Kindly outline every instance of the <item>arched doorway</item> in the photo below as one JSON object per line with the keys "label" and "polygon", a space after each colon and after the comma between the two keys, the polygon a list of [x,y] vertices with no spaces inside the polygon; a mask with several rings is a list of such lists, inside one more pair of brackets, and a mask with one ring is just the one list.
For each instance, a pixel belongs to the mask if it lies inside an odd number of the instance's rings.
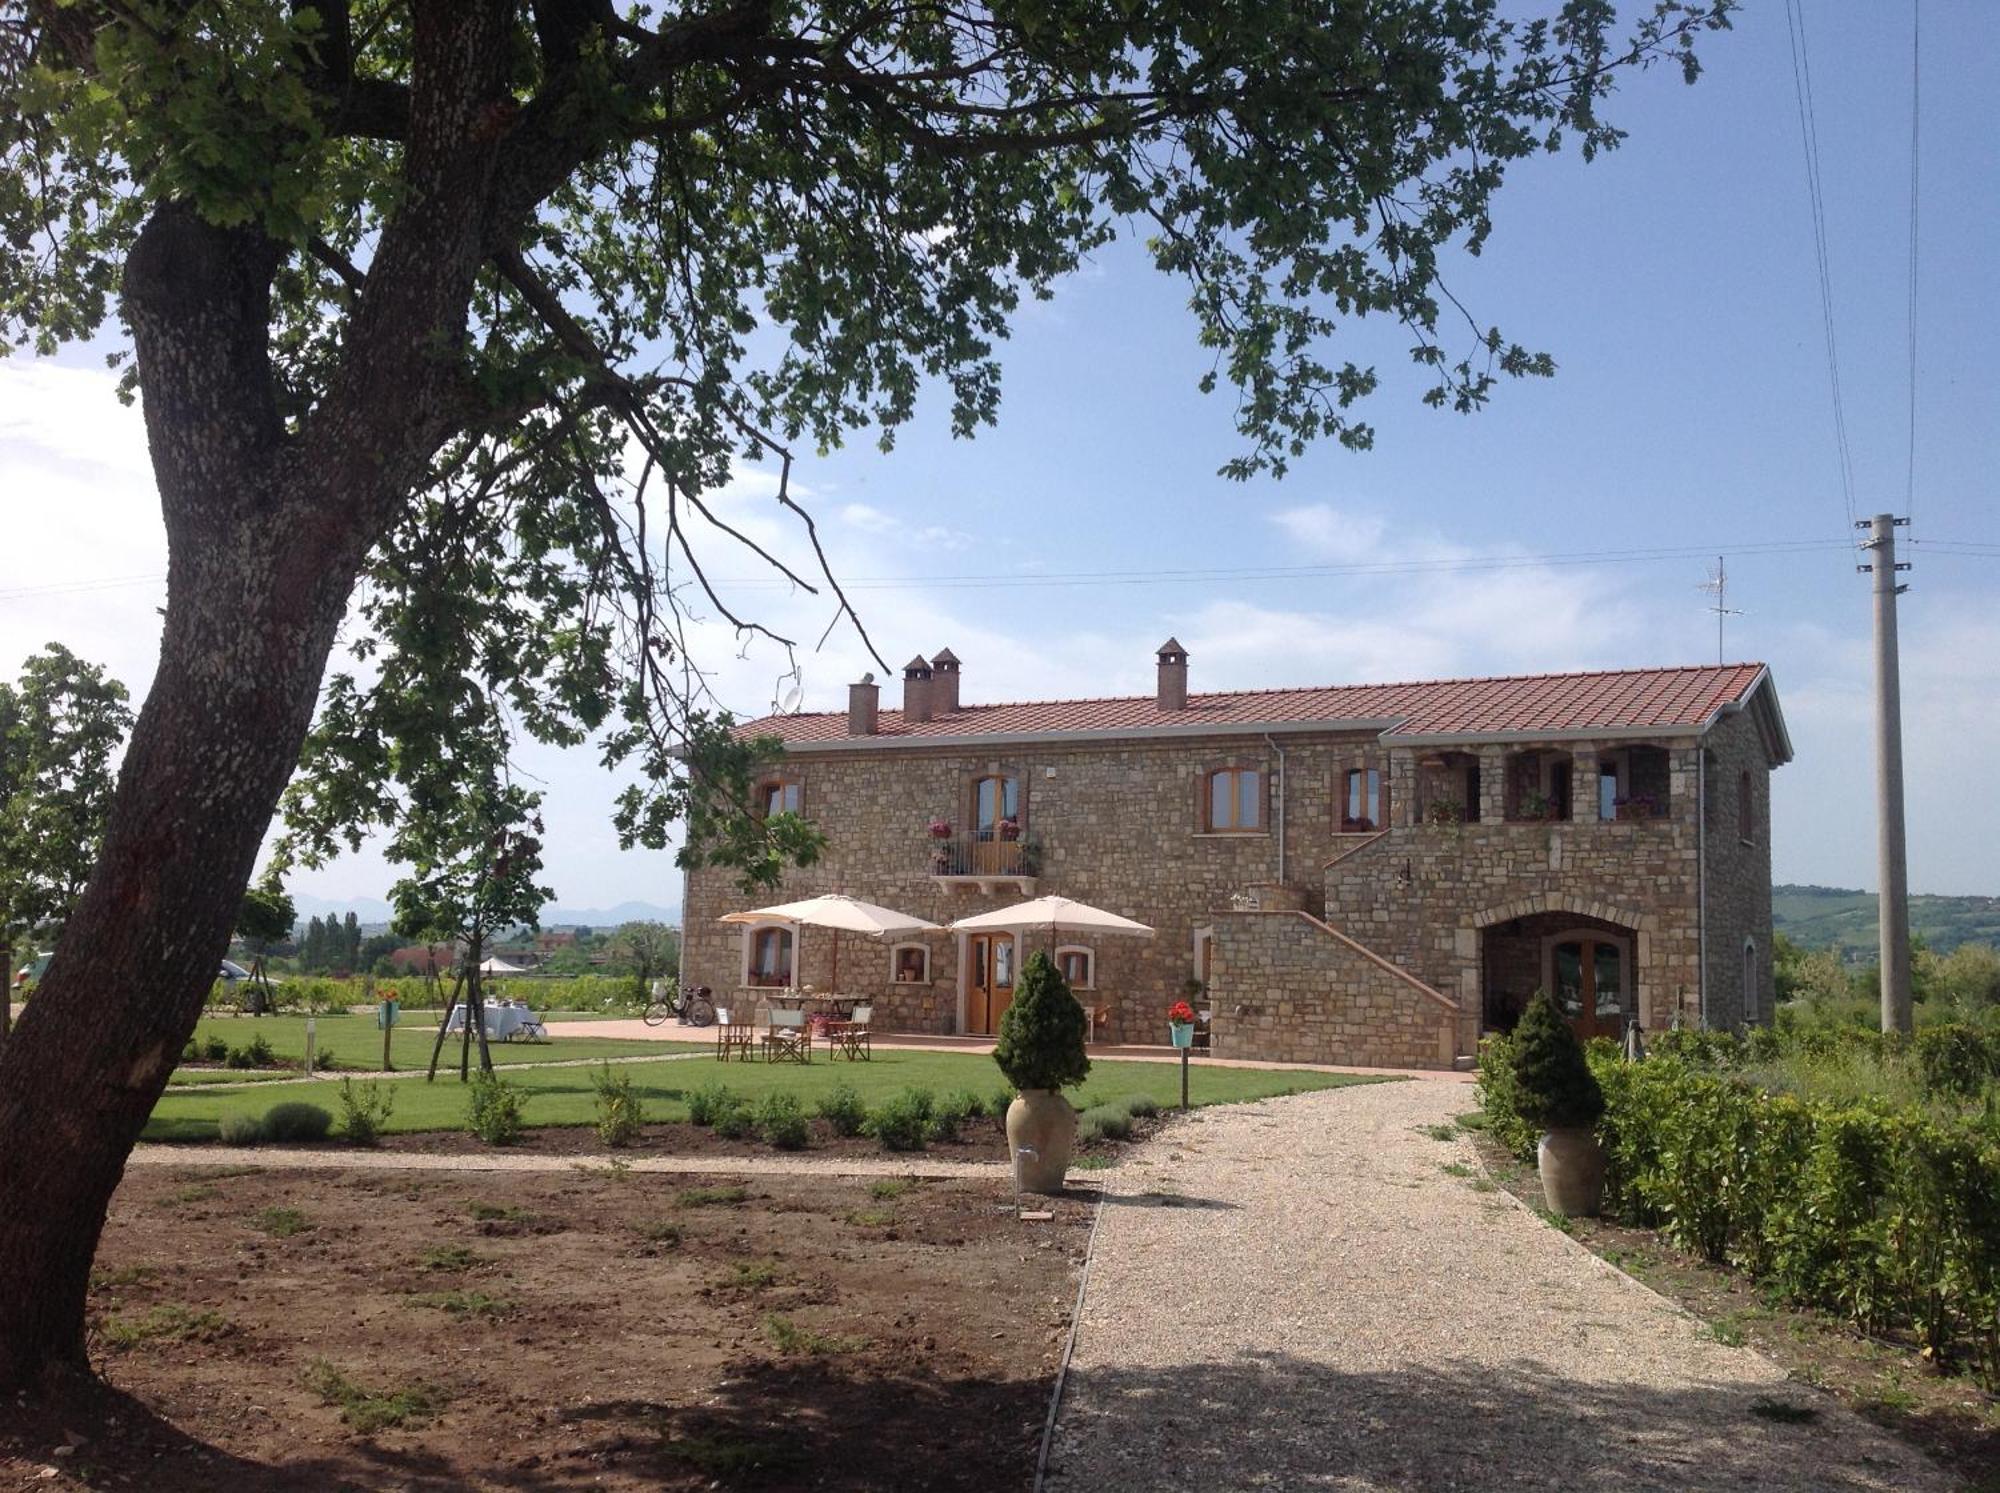
{"label": "arched doorway", "polygon": [[1640,1017],[1637,935],[1630,926],[1576,912],[1552,909],[1489,922],[1479,928],[1483,1030],[1509,1033],[1537,990],[1547,990],[1583,1039],[1598,1035],[1621,1038],[1629,1021]]}
{"label": "arched doorway", "polygon": [[1606,931],[1603,927],[1570,928],[1543,938],[1544,989],[1548,990],[1581,1039],[1599,1036],[1621,1038],[1629,1021],[1637,1017],[1631,941],[1628,935]]}

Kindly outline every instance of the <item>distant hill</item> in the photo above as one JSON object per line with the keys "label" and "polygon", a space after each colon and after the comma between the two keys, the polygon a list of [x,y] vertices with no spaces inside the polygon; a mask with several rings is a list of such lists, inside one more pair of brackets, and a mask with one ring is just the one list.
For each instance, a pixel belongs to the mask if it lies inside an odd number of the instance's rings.
{"label": "distant hill", "polygon": [[[642,901],[627,901],[608,908],[569,908],[554,904],[544,909],[539,925],[545,929],[585,926],[599,930],[634,921],[657,921],[678,925],[681,918],[679,906],[669,907]],[[388,903],[379,899],[362,898],[340,901],[300,893],[293,896],[297,914],[301,924],[315,916],[342,919],[349,910],[355,911],[364,930],[373,933],[386,928],[393,912]]]}
{"label": "distant hill", "polygon": [[[1837,947],[1872,958],[1878,942],[1877,901],[1875,893],[1809,885],[1784,884],[1773,887],[1773,916],[1775,929],[1809,950]],[[1915,895],[1910,898],[1911,931],[1942,954],[1967,941],[2000,945],[2000,897]]]}

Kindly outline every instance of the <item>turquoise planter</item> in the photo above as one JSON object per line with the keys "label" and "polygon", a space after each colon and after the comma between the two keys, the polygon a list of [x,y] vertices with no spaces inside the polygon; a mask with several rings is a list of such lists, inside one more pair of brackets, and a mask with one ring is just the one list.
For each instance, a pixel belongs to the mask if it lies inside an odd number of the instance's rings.
{"label": "turquoise planter", "polygon": [[1170,1023],[1170,1033],[1171,1045],[1176,1048],[1185,1049],[1191,1048],[1195,1029],[1193,1023]]}

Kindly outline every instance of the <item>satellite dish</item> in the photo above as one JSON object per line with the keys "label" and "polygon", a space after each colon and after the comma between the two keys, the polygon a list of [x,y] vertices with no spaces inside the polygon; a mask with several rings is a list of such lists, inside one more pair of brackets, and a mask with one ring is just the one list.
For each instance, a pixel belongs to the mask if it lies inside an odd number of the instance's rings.
{"label": "satellite dish", "polygon": [[802,688],[795,682],[786,692],[781,702],[780,713],[793,713],[797,711],[802,699]]}

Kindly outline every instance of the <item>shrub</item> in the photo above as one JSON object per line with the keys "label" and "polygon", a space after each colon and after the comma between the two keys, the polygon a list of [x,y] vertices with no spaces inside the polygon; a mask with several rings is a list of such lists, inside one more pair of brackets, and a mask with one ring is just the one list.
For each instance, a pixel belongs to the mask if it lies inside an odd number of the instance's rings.
{"label": "shrub", "polygon": [[755,1113],[749,1102],[740,1096],[730,1094],[722,1108],[716,1114],[713,1121],[713,1129],[719,1137],[732,1140],[741,1139],[750,1134],[755,1125]]}
{"label": "shrub", "polygon": [[764,1096],[756,1110],[756,1125],[760,1137],[773,1148],[781,1150],[801,1150],[807,1145],[810,1132],[803,1104],[797,1095],[788,1091],[772,1091]]}
{"label": "shrub", "polygon": [[860,1134],[867,1121],[866,1105],[859,1091],[843,1080],[819,1100],[816,1109],[818,1116],[827,1122],[836,1135],[845,1137]]}
{"label": "shrub", "polygon": [[218,1124],[218,1138],[224,1145],[241,1146],[254,1146],[266,1139],[262,1117],[233,1113],[222,1117]]}
{"label": "shrub", "polygon": [[934,1110],[934,1097],[928,1089],[907,1088],[892,1096],[869,1115],[866,1131],[881,1143],[884,1149],[892,1151],[914,1151],[923,1149],[929,1133]]}
{"label": "shrub", "polygon": [[1533,1158],[1540,1129],[1523,1117],[1521,1096],[1516,1075],[1514,1037],[1502,1035],[1486,1038],[1481,1044],[1477,1061],[1478,1085],[1489,1131],[1509,1153],[1523,1160]]}
{"label": "shrub", "polygon": [[275,1054],[268,1041],[263,1035],[259,1034],[241,1048],[231,1047],[224,1043],[222,1060],[225,1066],[232,1069],[246,1069],[269,1068],[275,1063]]}
{"label": "shrub", "polygon": [[1089,1018],[1046,953],[1038,951],[1026,961],[1012,1002],[1004,1013],[993,1057],[1003,1073],[1017,1089],[1057,1090],[1083,1082],[1091,1064],[1085,1049]]}
{"label": "shrub", "polygon": [[212,1062],[224,1062],[229,1056],[230,1048],[226,1040],[218,1036],[211,1036],[200,1043],[200,1054],[203,1059]]}
{"label": "shrub", "polygon": [[337,1098],[341,1108],[341,1129],[343,1137],[353,1146],[375,1146],[383,1125],[393,1111],[393,1090],[379,1081],[371,1080],[357,1086],[351,1077],[342,1077]]}
{"label": "shrub", "polygon": [[934,1106],[927,1132],[927,1139],[943,1143],[957,1141],[962,1125],[984,1113],[984,1105],[977,1095],[965,1090],[957,1090],[943,1096]]}
{"label": "shrub", "polygon": [[1090,1107],[1079,1115],[1077,1125],[1077,1142],[1087,1144],[1102,1140],[1126,1140],[1130,1138],[1133,1126],[1131,1116],[1121,1107],[1109,1104]]}
{"label": "shrub", "polygon": [[1929,1028],[1917,1034],[1915,1049],[1923,1093],[1928,1097],[1961,1100],[1976,1097],[1990,1078],[2000,1077],[2000,1045],[1975,1029],[1958,1023]]}
{"label": "shrub", "polygon": [[262,1126],[265,1137],[274,1142],[316,1142],[326,1139],[334,1117],[325,1109],[309,1103],[294,1101],[277,1104],[264,1114]]}
{"label": "shrub", "polygon": [[330,1071],[338,1066],[334,1052],[330,1047],[320,1047],[315,1050],[313,1066],[316,1071]]}
{"label": "shrub", "polygon": [[1147,1095],[1135,1095],[1123,1101],[1123,1107],[1128,1114],[1134,1118],[1150,1118],[1158,1115],[1160,1108],[1158,1101]]}
{"label": "shrub", "polygon": [[686,1100],[690,1122],[698,1127],[711,1127],[723,1112],[740,1104],[740,1098],[724,1085],[712,1081],[690,1092]]}
{"label": "shrub", "polygon": [[490,1145],[507,1145],[519,1139],[522,1129],[522,1115],[525,1099],[516,1087],[492,1072],[481,1069],[473,1075],[468,1100],[467,1124],[471,1133]]}
{"label": "shrub", "polygon": [[1518,1095],[1516,1102],[1523,1120],[1544,1129],[1592,1127],[1604,1111],[1604,1098],[1575,1033],[1545,990],[1536,992],[1513,1035],[1513,1066]]}
{"label": "shrub", "polygon": [[592,1078],[596,1096],[596,1133],[603,1144],[613,1148],[625,1146],[640,1136],[646,1120],[642,1098],[633,1088],[629,1073],[621,1071],[615,1074],[607,1061]]}
{"label": "shrub", "polygon": [[987,1103],[987,1112],[991,1117],[1004,1123],[1005,1116],[1015,1097],[1015,1090],[1010,1086],[1003,1086],[996,1089],[989,1095]]}

